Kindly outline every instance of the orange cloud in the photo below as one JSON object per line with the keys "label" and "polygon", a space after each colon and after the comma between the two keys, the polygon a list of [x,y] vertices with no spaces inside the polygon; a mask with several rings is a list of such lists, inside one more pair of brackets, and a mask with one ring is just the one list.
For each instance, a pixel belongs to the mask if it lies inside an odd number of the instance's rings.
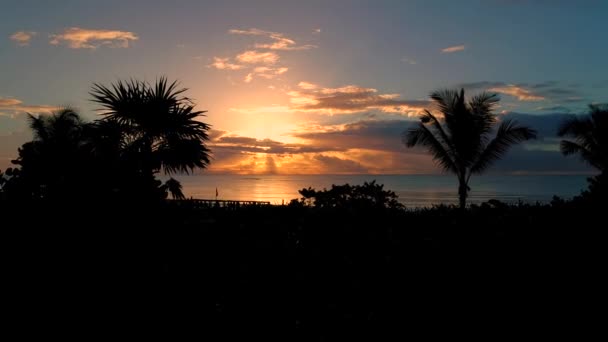
{"label": "orange cloud", "polygon": [[319,87],[315,84],[307,82],[300,82],[299,81],[298,86],[303,89],[310,90],[318,88]]}
{"label": "orange cloud", "polygon": [[0,98],[0,108],[13,107],[22,104],[22,101],[12,98]]}
{"label": "orange cloud", "polygon": [[50,44],[55,45],[59,45],[64,44],[73,49],[95,49],[101,46],[105,46],[117,48],[125,48],[129,47],[129,43],[140,38],[133,32],[114,30],[106,30],[86,29],[75,27],[64,29],[63,33],[50,35]]}
{"label": "orange cloud", "polygon": [[37,32],[31,31],[19,31],[14,33],[14,34],[10,36],[10,39],[14,41],[20,46],[27,46],[29,45],[32,38],[36,35],[37,35]]}
{"label": "orange cloud", "polygon": [[518,86],[510,84],[505,86],[498,87],[494,87],[487,90],[493,92],[500,93],[516,97],[519,101],[541,101],[546,99],[542,95],[535,94],[528,90]]}
{"label": "orange cloud", "polygon": [[233,29],[229,30],[230,34],[248,35],[259,36],[264,36],[272,40],[272,42],[262,44],[257,42],[254,46],[259,49],[284,50],[305,50],[317,47],[313,45],[302,45],[298,46],[295,41],[289,38],[285,37],[285,35],[281,33],[266,31],[254,28],[246,30]]}
{"label": "orange cloud", "polygon": [[251,47],[232,58],[233,61],[229,58],[214,57],[214,62],[207,66],[220,70],[247,70],[242,79],[246,83],[250,83],[256,78],[274,79],[288,71],[288,67],[276,66],[282,57],[276,52],[286,50],[305,50],[317,47],[313,45],[298,45],[294,40],[287,37],[281,33],[262,30],[254,28],[244,30],[240,29],[229,29],[228,34],[265,37],[271,41],[260,43],[256,43]]}
{"label": "orange cloud", "polygon": [[452,46],[445,48],[440,51],[443,53],[452,53],[462,51],[466,50],[465,49],[465,45],[459,45],[455,46]]}
{"label": "orange cloud", "polygon": [[29,113],[39,113],[50,112],[59,108],[55,106],[43,105],[26,105],[20,100],[13,98],[0,98],[0,115],[4,115],[13,116],[16,114]]}
{"label": "orange cloud", "polygon": [[279,61],[279,56],[273,52],[261,52],[254,50],[248,50],[236,56],[236,58],[239,62],[251,64],[274,64]]}
{"label": "orange cloud", "polygon": [[245,66],[236,64],[229,62],[229,58],[224,58],[214,57],[214,62],[208,65],[208,67],[212,67],[221,70],[238,70],[243,68]]}
{"label": "orange cloud", "polygon": [[305,82],[299,82],[300,90],[289,91],[288,94],[292,110],[297,111],[312,111],[324,114],[348,114],[373,110],[377,110],[388,113],[397,113],[411,116],[416,115],[429,105],[428,101],[408,100],[399,100],[399,94],[378,94],[377,89],[351,85],[335,88],[320,88],[311,83]]}

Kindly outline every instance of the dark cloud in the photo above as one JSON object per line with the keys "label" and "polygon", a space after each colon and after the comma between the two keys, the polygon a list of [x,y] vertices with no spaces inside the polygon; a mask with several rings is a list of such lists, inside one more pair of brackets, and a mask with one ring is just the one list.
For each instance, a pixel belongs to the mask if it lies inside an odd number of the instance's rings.
{"label": "dark cloud", "polygon": [[480,82],[474,82],[457,84],[455,88],[461,88],[474,90],[483,89],[487,89],[496,87],[500,87],[507,86],[507,84],[503,82],[478,81]]}
{"label": "dark cloud", "polygon": [[[586,101],[579,89],[581,85],[575,84],[564,84],[558,81],[547,81],[539,83],[513,83],[484,81],[474,82],[458,84],[457,87],[478,91],[485,90],[494,91],[510,95],[525,94],[548,100],[557,103],[572,103]],[[499,91],[496,89],[511,90],[509,91]]]}
{"label": "dark cloud", "polygon": [[573,96],[575,97],[571,97],[565,98],[560,100],[560,102],[565,103],[586,103],[591,102],[587,99],[582,97]]}
{"label": "dark cloud", "polygon": [[548,112],[553,112],[570,113],[571,111],[571,109],[567,107],[563,106],[551,106],[547,107],[539,107],[538,110]]}
{"label": "dark cloud", "polygon": [[293,109],[303,111],[316,111],[327,114],[344,114],[377,110],[388,113],[399,113],[403,114],[414,115],[420,112],[425,108],[429,106],[430,102],[426,100],[403,100],[399,99],[399,94],[379,94],[377,90],[373,88],[368,88],[352,85],[336,88],[321,88],[314,84],[305,82],[299,84],[300,89],[288,92]]}
{"label": "dark cloud", "polygon": [[[542,83],[532,84],[531,83],[530,88],[535,89],[541,89],[553,87],[558,85],[559,82],[557,81],[547,81]],[[523,86],[527,84],[521,84]]]}
{"label": "dark cloud", "polygon": [[339,158],[337,157],[322,155],[317,155],[313,158],[321,163],[322,163],[325,168],[331,170],[337,170],[333,172],[344,173],[369,173],[369,170],[362,165],[358,162],[352,160]]}
{"label": "dark cloud", "polygon": [[560,123],[571,115],[567,114],[557,114],[553,113],[549,114],[540,114],[536,115],[530,114],[518,113],[510,113],[504,116],[504,119],[512,119],[516,120],[521,124],[532,128],[538,131],[539,138],[543,139],[546,138],[556,138],[557,130]]}
{"label": "dark cloud", "polygon": [[314,144],[318,144],[326,146],[334,146],[343,150],[356,149],[369,149],[374,150],[398,152],[404,149],[401,139],[401,133],[413,125],[417,121],[407,120],[375,121],[369,120],[365,120],[345,125],[342,130],[323,132],[307,132],[294,135],[307,140]]}
{"label": "dark cloud", "polygon": [[277,154],[293,154],[334,151],[342,151],[345,150],[335,146],[325,146],[302,144],[292,144],[284,143],[269,139],[258,139],[249,137],[237,136],[221,136],[210,143],[210,147],[214,150],[234,151],[239,152]]}
{"label": "dark cloud", "polygon": [[493,172],[516,173],[549,173],[553,172],[562,173],[584,173],[593,171],[576,157],[565,157],[558,151],[528,150],[521,146],[518,146],[511,149],[505,158],[497,162],[492,169]]}

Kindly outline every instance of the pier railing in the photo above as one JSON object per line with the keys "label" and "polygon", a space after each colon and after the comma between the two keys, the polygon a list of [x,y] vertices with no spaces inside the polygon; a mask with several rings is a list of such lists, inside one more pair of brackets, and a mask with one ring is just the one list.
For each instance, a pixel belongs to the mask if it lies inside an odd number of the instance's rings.
{"label": "pier railing", "polygon": [[268,201],[248,201],[226,200],[200,199],[185,199],[181,200],[171,200],[171,202],[181,206],[187,206],[193,208],[199,209],[210,208],[237,208],[249,206],[269,206],[272,204]]}

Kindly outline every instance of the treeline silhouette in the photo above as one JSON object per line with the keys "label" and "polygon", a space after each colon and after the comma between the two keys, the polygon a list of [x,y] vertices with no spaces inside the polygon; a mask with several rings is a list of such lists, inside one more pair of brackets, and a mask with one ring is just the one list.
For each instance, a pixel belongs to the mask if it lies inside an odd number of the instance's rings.
{"label": "treeline silhouette", "polygon": [[289,205],[230,208],[199,208],[165,198],[183,198],[180,183],[171,179],[164,184],[156,178],[162,172],[183,172],[208,166],[211,154],[205,143],[209,126],[195,119],[202,114],[174,83],[161,79],[153,85],[137,81],[121,82],[109,87],[96,85],[91,93],[102,108],[102,119],[86,123],[71,109],[64,109],[50,116],[29,116],[34,139],[20,147],[14,167],[0,174],[0,208],[5,259],[4,280],[6,324],[64,332],[79,326],[90,332],[133,326],[136,319],[154,324],[153,333],[174,322],[199,327],[194,336],[217,340],[252,339],[260,335],[265,339],[316,341],[401,339],[419,334],[477,337],[587,337],[601,318],[596,311],[603,286],[605,251],[606,166],[607,108],[594,106],[589,116],[572,118],[559,128],[560,135],[571,138],[561,144],[564,154],[576,154],[601,172],[590,180],[590,187],[572,200],[556,198],[549,204],[508,204],[494,200],[462,210],[470,175],[484,170],[513,144],[533,137],[533,130],[511,123],[501,123],[493,139],[488,136],[496,120],[490,109],[496,98],[485,94],[465,105],[463,92],[442,93],[433,100],[445,102],[444,120],[427,111],[416,129],[406,133],[406,143],[428,147],[439,162],[466,182],[460,184],[461,205],[406,210],[397,200],[395,193],[374,182],[357,185],[334,185],[329,189],[306,188]]}
{"label": "treeline silhouette", "polygon": [[93,101],[101,105],[100,111],[102,118],[91,122],[84,122],[75,110],[68,108],[59,110],[48,116],[38,116],[28,115],[29,125],[35,138],[18,149],[18,158],[13,161],[16,167],[9,169],[3,177],[2,196],[10,202],[42,201],[68,203],[96,202],[104,204],[113,201],[147,205],[163,200],[170,194],[175,198],[184,198],[179,182],[171,178],[163,185],[155,176],[162,171],[166,173],[185,172],[204,167],[209,164],[210,152],[207,146],[209,125],[197,120],[204,112],[195,110],[193,101],[182,95],[187,89],[180,89],[176,82],[168,83],[166,78],[161,78],[153,85],[135,80],[124,82],[120,81],[110,87],[95,84],[91,93]]}

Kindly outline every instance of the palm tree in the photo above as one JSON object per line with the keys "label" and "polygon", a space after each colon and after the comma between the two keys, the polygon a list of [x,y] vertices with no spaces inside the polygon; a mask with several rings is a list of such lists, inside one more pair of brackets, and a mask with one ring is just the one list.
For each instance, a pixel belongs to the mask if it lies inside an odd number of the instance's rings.
{"label": "palm tree", "polygon": [[109,87],[94,83],[91,93],[93,101],[101,105],[103,120],[112,122],[120,127],[123,134],[124,155],[146,177],[163,170],[167,174],[178,172],[188,173],[196,168],[205,168],[210,162],[210,151],[205,144],[208,139],[209,125],[196,119],[204,115],[205,111],[196,111],[192,100],[182,95],[187,89],[179,89],[177,82],[168,83],[164,76],[151,85],[144,81],[131,80],[127,82],[119,81]]}
{"label": "palm tree", "polygon": [[55,111],[50,115],[40,115],[36,116],[28,114],[29,125],[33,134],[33,140],[22,145],[18,151],[19,157],[12,162],[20,167],[19,172],[20,183],[27,187],[26,192],[35,198],[48,197],[66,197],[84,191],[82,183],[88,174],[85,170],[88,154],[84,148],[86,139],[84,132],[90,124],[83,122],[78,114],[73,109],[66,108]]}
{"label": "palm tree", "polygon": [[590,112],[589,116],[583,117],[578,117],[574,116],[562,122],[558,130],[558,136],[563,137],[571,137],[573,140],[562,140],[560,146],[561,152],[565,155],[579,154],[582,160],[586,162],[603,173],[608,172],[608,106],[590,105]]}
{"label": "palm tree", "polygon": [[185,197],[182,191],[182,187],[181,183],[177,180],[171,177],[164,183],[162,187],[167,193],[171,194],[172,198],[177,200],[181,200],[185,199]]}
{"label": "palm tree", "polygon": [[453,173],[457,176],[459,184],[458,192],[460,207],[464,209],[466,205],[466,200],[470,189],[468,185],[472,174],[481,174],[486,170],[497,160],[503,157],[511,146],[527,140],[536,138],[536,131],[511,120],[503,120],[496,130],[496,134],[492,140],[490,136],[497,122],[497,116],[491,112],[499,100],[497,95],[484,92],[473,97],[467,102],[464,95],[464,88],[459,91],[455,90],[444,90],[432,92],[430,96],[442,116],[438,117],[426,109],[421,117],[419,124],[403,133],[403,141],[407,147],[424,146],[433,155],[433,159],[446,171]]}

